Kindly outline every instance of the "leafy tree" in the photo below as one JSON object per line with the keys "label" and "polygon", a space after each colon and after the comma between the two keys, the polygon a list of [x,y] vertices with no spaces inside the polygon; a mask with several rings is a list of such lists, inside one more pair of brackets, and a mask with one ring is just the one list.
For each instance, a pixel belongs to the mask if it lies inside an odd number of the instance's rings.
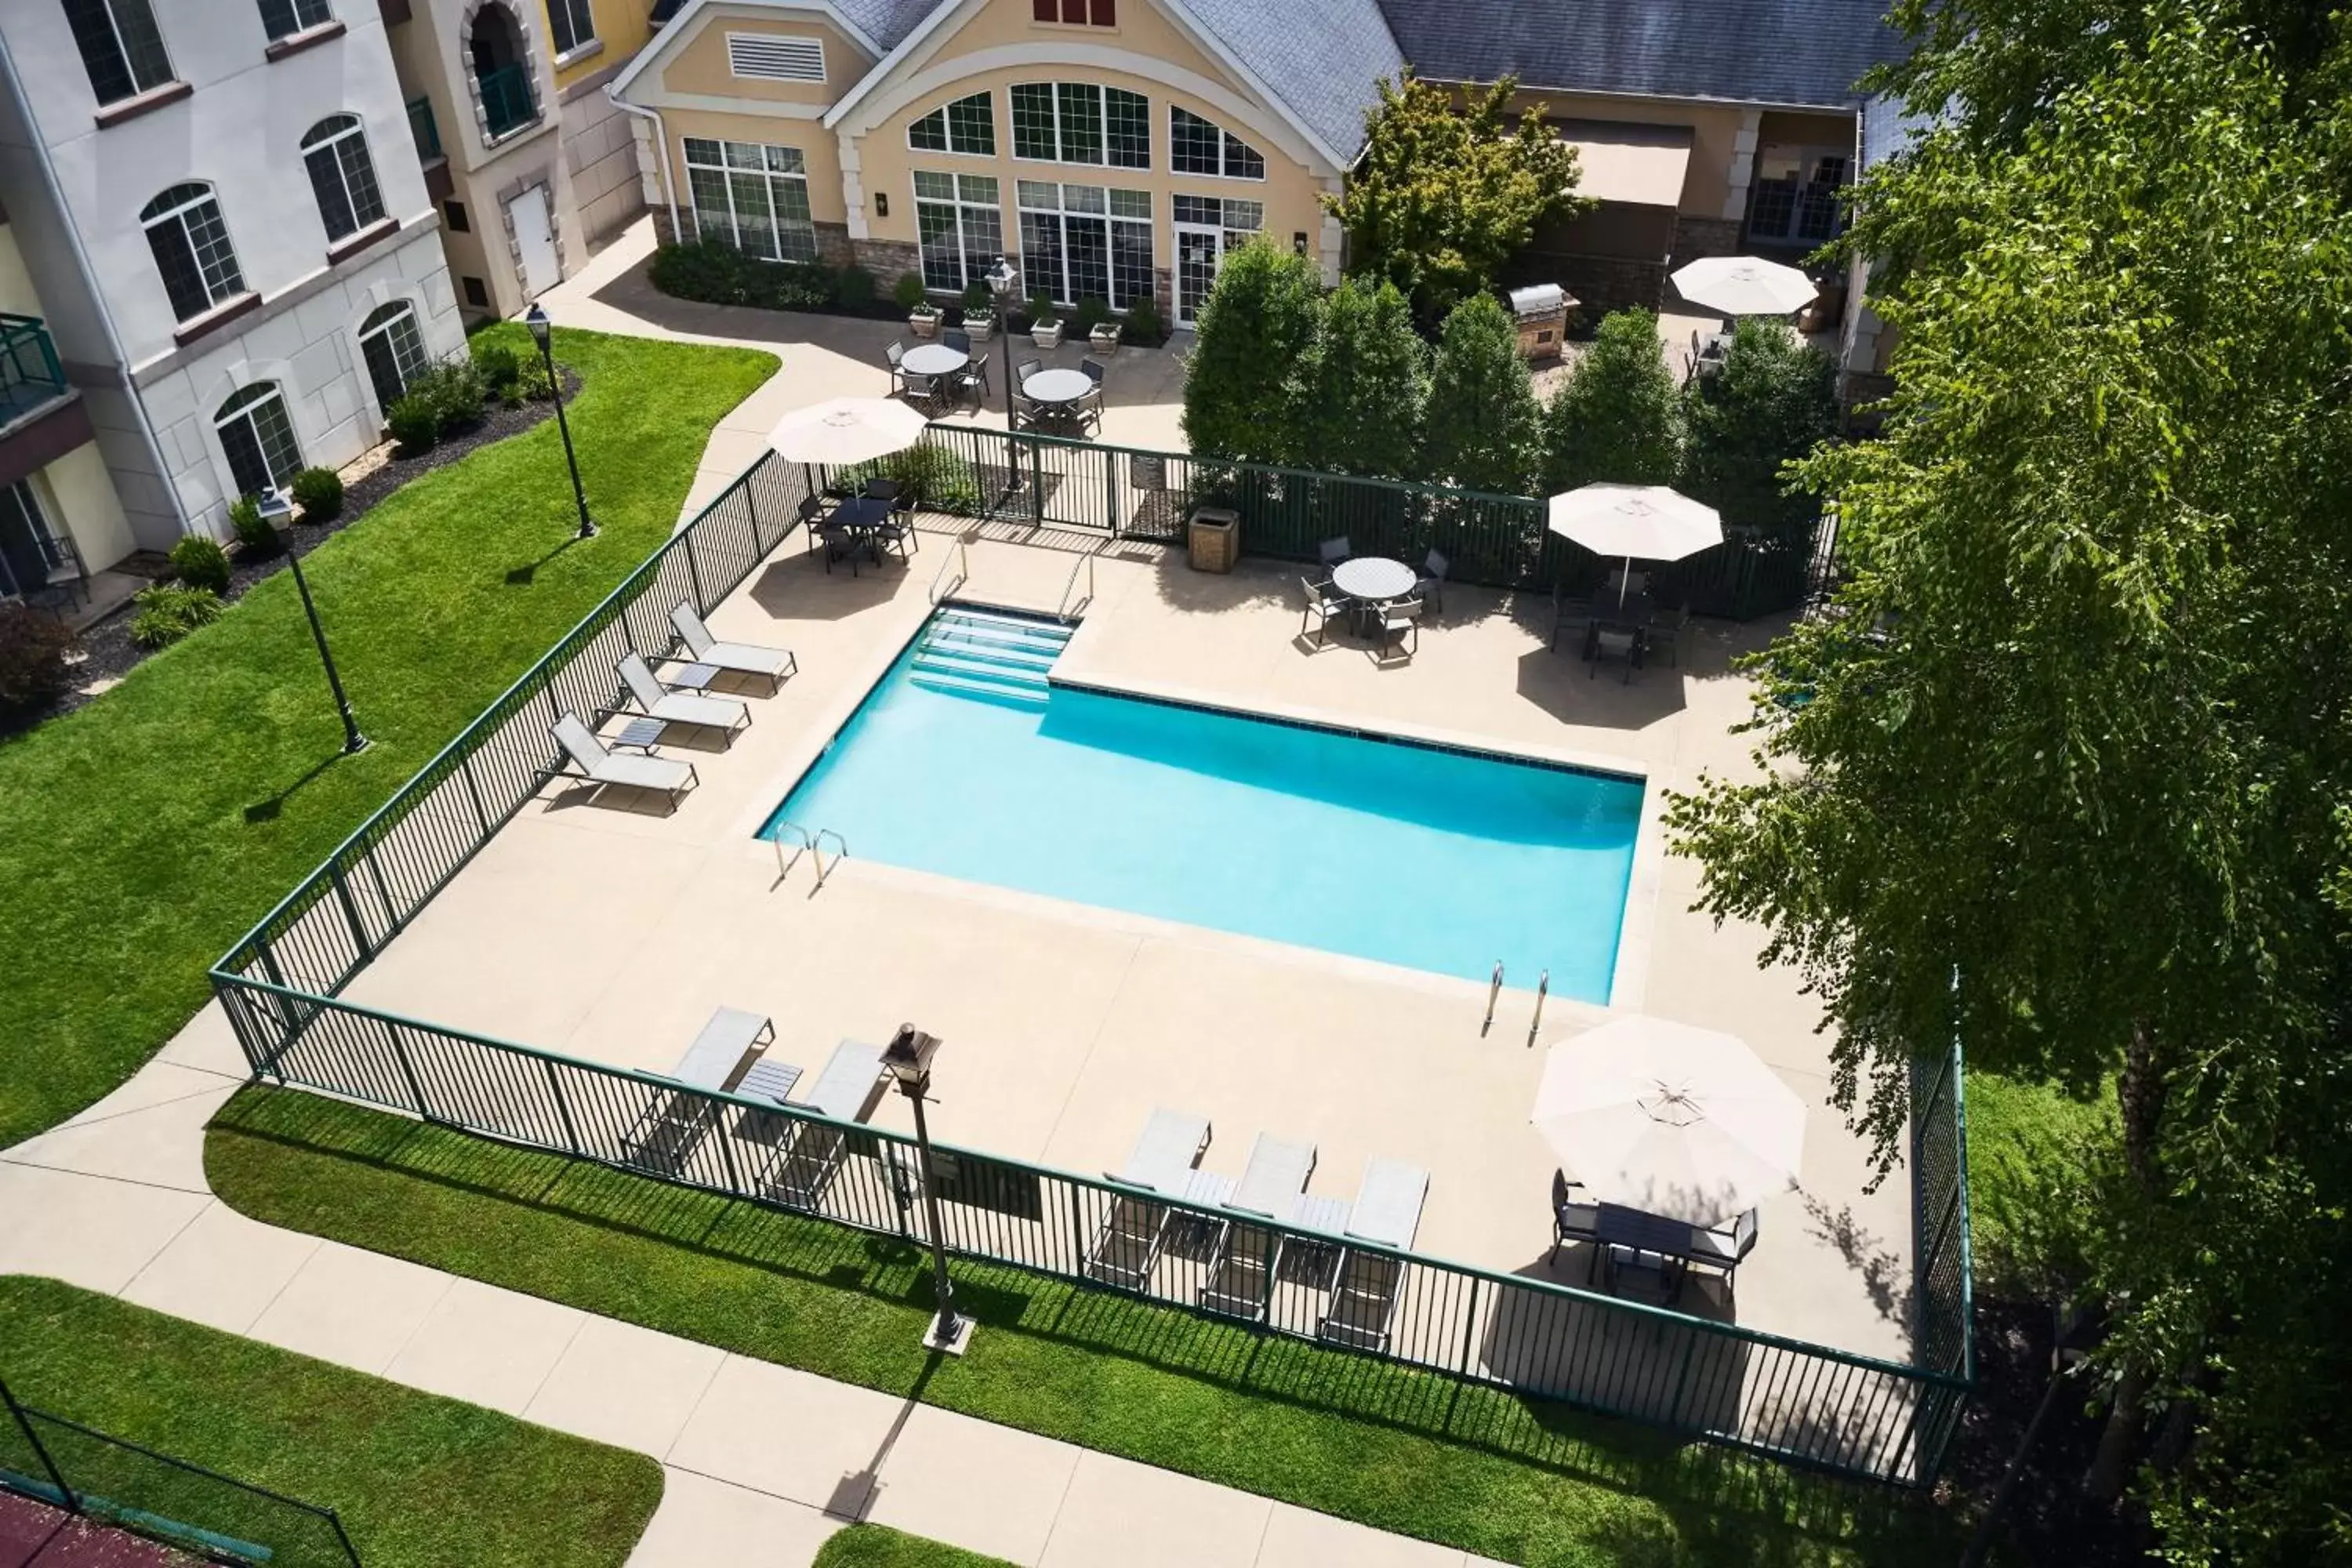
{"label": "leafy tree", "polygon": [[1594,341],[1545,408],[1543,437],[1543,489],[1554,494],[1591,483],[1669,484],[1676,479],[1681,459],[1682,414],[1680,392],[1664,359],[1654,313],[1633,308],[1605,316]]}
{"label": "leafy tree", "polygon": [[1430,376],[1428,348],[1414,331],[1407,301],[1392,284],[1350,278],[1327,297],[1313,350],[1300,368],[1298,426],[1298,456],[1312,468],[1334,472],[1400,479],[1414,475]]}
{"label": "leafy tree", "polygon": [[1837,431],[1836,366],[1824,353],[1800,340],[1779,322],[1751,319],[1739,321],[1721,368],[1692,382],[1685,394],[1686,446],[1680,489],[1720,510],[1727,522],[1797,527],[1811,521],[1818,510],[1812,497],[1790,490],[1782,470]]}
{"label": "leafy tree", "polygon": [[1380,82],[1380,104],[1367,115],[1368,141],[1343,194],[1323,199],[1348,231],[1353,272],[1392,282],[1407,296],[1423,323],[1436,323],[1462,299],[1491,288],[1506,264],[1528,243],[1538,225],[1591,205],[1573,195],[1579,175],[1576,152],[1544,123],[1541,106],[1530,108],[1513,125],[1507,109],[1517,84],[1507,77],[1484,90],[1466,89],[1468,102],[1457,110],[1452,92],[1406,76],[1399,86]]}
{"label": "leafy tree", "polygon": [[1429,392],[1423,468],[1425,478],[1462,488],[1517,495],[1525,493],[1536,464],[1539,412],[1529,374],[1518,350],[1515,321],[1495,297],[1482,293],[1463,300],[1447,315],[1435,354]]}
{"label": "leafy tree", "polygon": [[1297,457],[1296,409],[1298,399],[1298,367],[1313,347],[1321,307],[1321,280],[1312,262],[1261,240],[1227,256],[1197,321],[1195,344],[1186,376],[1182,426],[1191,451],[1203,455],[1285,464]]}
{"label": "leafy tree", "polygon": [[2068,1180],[2084,1225],[2078,1288],[2110,1305],[2102,1394],[2111,1417],[2088,1484],[2106,1496],[2132,1474],[2157,1408],[2176,1437],[2149,1448],[2139,1487],[2176,1563],[2305,1564],[2352,1555],[2352,1446],[2342,1392],[2352,1385],[2352,332],[2350,114],[2298,99],[2297,80],[2214,4],[2168,0],[2093,51],[2006,142],[1949,124],[1865,182],[1853,243],[1916,260],[1877,304],[1899,333],[1885,439],[1822,451],[1801,475],[1840,502],[1850,578],[1833,615],[1802,622],[1764,658],[1759,773],[1708,782],[1670,808],[1675,846],[1703,860],[1702,908],[1767,925],[1769,958],[1799,963],[1835,1028],[1835,1093],[1890,1158],[1899,1140],[1911,1053],[1958,1037],[1977,1068],[2116,1094],[2117,1159]]}

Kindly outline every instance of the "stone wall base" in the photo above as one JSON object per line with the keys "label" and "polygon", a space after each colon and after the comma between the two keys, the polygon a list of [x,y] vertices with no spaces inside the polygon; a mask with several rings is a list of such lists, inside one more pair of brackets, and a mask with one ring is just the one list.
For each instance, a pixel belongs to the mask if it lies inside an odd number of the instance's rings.
{"label": "stone wall base", "polygon": [[1671,262],[1675,268],[1703,257],[1738,255],[1742,247],[1742,224],[1740,220],[1706,217],[1684,214],[1677,216]]}
{"label": "stone wall base", "polygon": [[912,242],[880,240],[870,238],[847,241],[856,263],[875,276],[877,298],[887,300],[890,299],[900,277],[910,272],[919,274],[922,268],[919,247]]}

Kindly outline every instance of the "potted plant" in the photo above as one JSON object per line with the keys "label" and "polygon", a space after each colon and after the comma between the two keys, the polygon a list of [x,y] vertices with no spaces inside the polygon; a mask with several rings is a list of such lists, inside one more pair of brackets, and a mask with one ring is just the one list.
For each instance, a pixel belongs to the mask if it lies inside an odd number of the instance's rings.
{"label": "potted plant", "polygon": [[1027,310],[1031,324],[1030,332],[1034,344],[1040,350],[1050,351],[1058,347],[1062,340],[1063,325],[1049,296],[1040,293],[1028,300]]}
{"label": "potted plant", "polygon": [[910,272],[902,275],[895,288],[894,296],[898,306],[907,310],[909,330],[917,338],[930,339],[937,333],[940,313],[928,300],[923,281],[919,274]]}
{"label": "potted plant", "polygon": [[975,281],[968,286],[962,299],[962,326],[975,342],[983,342],[993,336],[997,325],[993,310],[992,297],[985,285]]}
{"label": "potted plant", "polygon": [[1079,301],[1072,315],[1072,330],[1085,331],[1090,350],[1105,357],[1115,353],[1120,341],[1119,326],[1112,318],[1108,301],[1098,297],[1088,297]]}

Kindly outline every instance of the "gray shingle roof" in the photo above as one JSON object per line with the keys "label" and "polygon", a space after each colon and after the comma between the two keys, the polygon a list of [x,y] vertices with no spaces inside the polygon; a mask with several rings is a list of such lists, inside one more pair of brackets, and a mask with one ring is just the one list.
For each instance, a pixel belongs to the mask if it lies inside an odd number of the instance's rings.
{"label": "gray shingle roof", "polygon": [[1483,82],[1511,74],[1531,88],[1801,106],[1849,107],[1860,100],[1855,82],[1870,66],[1901,55],[1904,42],[1881,19],[1887,0],[1381,0],[1394,38],[1422,78]]}
{"label": "gray shingle roof", "polygon": [[877,41],[885,52],[896,47],[923,17],[938,7],[944,0],[832,0],[845,17]]}
{"label": "gray shingle roof", "polygon": [[1364,115],[1377,101],[1376,80],[1399,76],[1404,63],[1377,0],[1181,0],[1184,9],[1213,34],[1345,163],[1352,161],[1364,140]]}

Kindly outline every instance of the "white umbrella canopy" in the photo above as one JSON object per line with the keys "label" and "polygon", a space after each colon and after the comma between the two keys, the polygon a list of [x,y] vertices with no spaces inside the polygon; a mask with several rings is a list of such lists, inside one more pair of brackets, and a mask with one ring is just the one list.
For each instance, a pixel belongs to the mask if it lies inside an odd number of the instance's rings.
{"label": "white umbrella canopy", "polygon": [[1667,487],[1597,483],[1551,497],[1549,503],[1549,529],[1605,557],[1641,559],[1672,563],[1719,543],[1723,536],[1719,512]]}
{"label": "white umbrella canopy", "polygon": [[768,442],[780,457],[790,462],[834,467],[854,465],[904,450],[919,440],[928,423],[923,415],[904,404],[886,398],[838,398],[786,414],[771,431]]}
{"label": "white umbrella canopy", "polygon": [[1704,1226],[1716,1225],[1794,1186],[1802,1153],[1806,1111],[1802,1100],[1744,1044],[1732,1036],[1633,1015],[1612,1021],[1549,1049],[1531,1118],[1564,1164],[1599,1200]]}
{"label": "white umbrella canopy", "polygon": [[1819,286],[1801,269],[1755,257],[1706,257],[1690,263],[1672,273],[1672,280],[1686,300],[1729,316],[1787,316],[1811,302],[1819,294]]}

